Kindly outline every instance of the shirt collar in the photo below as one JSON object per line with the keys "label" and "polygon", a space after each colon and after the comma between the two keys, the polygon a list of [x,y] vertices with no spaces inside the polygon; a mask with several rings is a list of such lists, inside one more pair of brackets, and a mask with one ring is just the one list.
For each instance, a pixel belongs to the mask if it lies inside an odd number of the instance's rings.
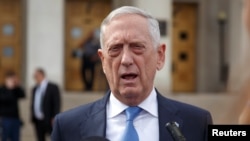
{"label": "shirt collar", "polygon": [[143,102],[138,105],[139,107],[143,109],[143,110],[147,112],[153,116],[158,117],[158,106],[157,95],[155,90],[154,87],[150,94]]}
{"label": "shirt collar", "polygon": [[[153,89],[148,97],[141,103],[138,106],[153,116],[158,117],[158,108],[157,95],[155,89]],[[108,112],[107,116],[108,118],[112,118],[122,113],[128,106],[124,104],[117,99],[112,92],[111,92],[108,104],[107,105],[107,114]]]}
{"label": "shirt collar", "polygon": [[107,112],[108,110],[107,114],[108,116],[106,117],[111,118],[112,118],[118,115],[124,111],[128,106],[124,104],[117,99],[112,92],[111,92],[108,104],[107,105]]}
{"label": "shirt collar", "polygon": [[40,87],[40,88],[44,88],[43,89],[47,87],[48,81],[49,80],[45,79],[41,82]]}

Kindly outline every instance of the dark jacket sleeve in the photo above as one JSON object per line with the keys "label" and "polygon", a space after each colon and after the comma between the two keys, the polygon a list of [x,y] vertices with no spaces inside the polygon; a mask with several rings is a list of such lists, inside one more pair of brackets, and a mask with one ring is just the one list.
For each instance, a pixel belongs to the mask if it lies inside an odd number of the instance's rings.
{"label": "dark jacket sleeve", "polygon": [[35,86],[31,91],[31,98],[30,111],[31,115],[30,113],[30,118],[31,122],[35,123],[33,122],[35,121],[34,114],[34,109],[33,111],[34,107],[34,95],[36,88]]}
{"label": "dark jacket sleeve", "polygon": [[208,141],[208,125],[214,124],[213,123],[212,117],[210,113],[208,113],[206,118],[207,120],[206,119],[205,132],[205,137],[204,141]]}
{"label": "dark jacket sleeve", "polygon": [[52,117],[54,118],[56,115],[57,114],[60,112],[61,104],[61,100],[60,91],[57,85],[54,85],[53,92],[53,97],[52,98],[53,104]]}
{"label": "dark jacket sleeve", "polygon": [[20,87],[18,86],[15,90],[17,95],[15,95],[19,98],[25,98],[26,95],[25,94],[24,90]]}

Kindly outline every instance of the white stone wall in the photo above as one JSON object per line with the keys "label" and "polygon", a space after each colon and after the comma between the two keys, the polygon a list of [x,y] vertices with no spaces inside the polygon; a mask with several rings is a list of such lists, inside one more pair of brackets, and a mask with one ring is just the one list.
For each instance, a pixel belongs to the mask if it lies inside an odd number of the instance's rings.
{"label": "white stone wall", "polygon": [[26,87],[29,88],[34,85],[33,77],[33,73],[36,68],[40,67],[44,68],[47,73],[48,78],[52,81],[57,82],[61,88],[63,86],[64,70],[64,24],[64,12],[63,8],[64,2],[63,0],[27,0],[27,27],[26,47],[27,53],[26,51],[27,58],[26,67]]}
{"label": "white stone wall", "polygon": [[243,42],[245,42],[243,38],[244,38],[245,34],[244,32],[245,28],[243,26],[241,14],[242,8],[242,1],[240,1],[230,0],[230,10],[231,8],[230,15],[231,15],[229,28],[231,29],[229,33],[230,35],[230,42],[229,46],[230,50],[230,66],[231,66],[230,70],[228,86],[227,87],[228,91],[232,91],[231,92],[239,90],[242,84],[241,79],[242,79],[240,75],[238,74],[242,71],[240,71],[242,68],[243,67],[241,62],[244,60],[243,57],[242,52],[244,55],[244,50],[245,46]]}

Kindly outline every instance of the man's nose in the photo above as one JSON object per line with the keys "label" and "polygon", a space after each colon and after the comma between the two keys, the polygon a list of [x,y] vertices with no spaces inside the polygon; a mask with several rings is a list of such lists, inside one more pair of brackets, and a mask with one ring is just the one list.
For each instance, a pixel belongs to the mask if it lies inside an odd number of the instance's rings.
{"label": "man's nose", "polygon": [[133,64],[134,63],[133,60],[132,53],[128,50],[130,49],[126,49],[124,48],[121,61],[121,64],[127,67]]}

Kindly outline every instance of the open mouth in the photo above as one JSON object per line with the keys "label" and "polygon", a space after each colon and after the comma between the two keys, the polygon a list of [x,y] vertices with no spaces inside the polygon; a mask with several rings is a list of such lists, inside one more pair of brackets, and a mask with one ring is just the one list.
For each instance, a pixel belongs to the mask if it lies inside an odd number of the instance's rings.
{"label": "open mouth", "polygon": [[122,79],[129,80],[135,79],[138,75],[133,73],[128,73],[130,74],[123,74],[121,77]]}

